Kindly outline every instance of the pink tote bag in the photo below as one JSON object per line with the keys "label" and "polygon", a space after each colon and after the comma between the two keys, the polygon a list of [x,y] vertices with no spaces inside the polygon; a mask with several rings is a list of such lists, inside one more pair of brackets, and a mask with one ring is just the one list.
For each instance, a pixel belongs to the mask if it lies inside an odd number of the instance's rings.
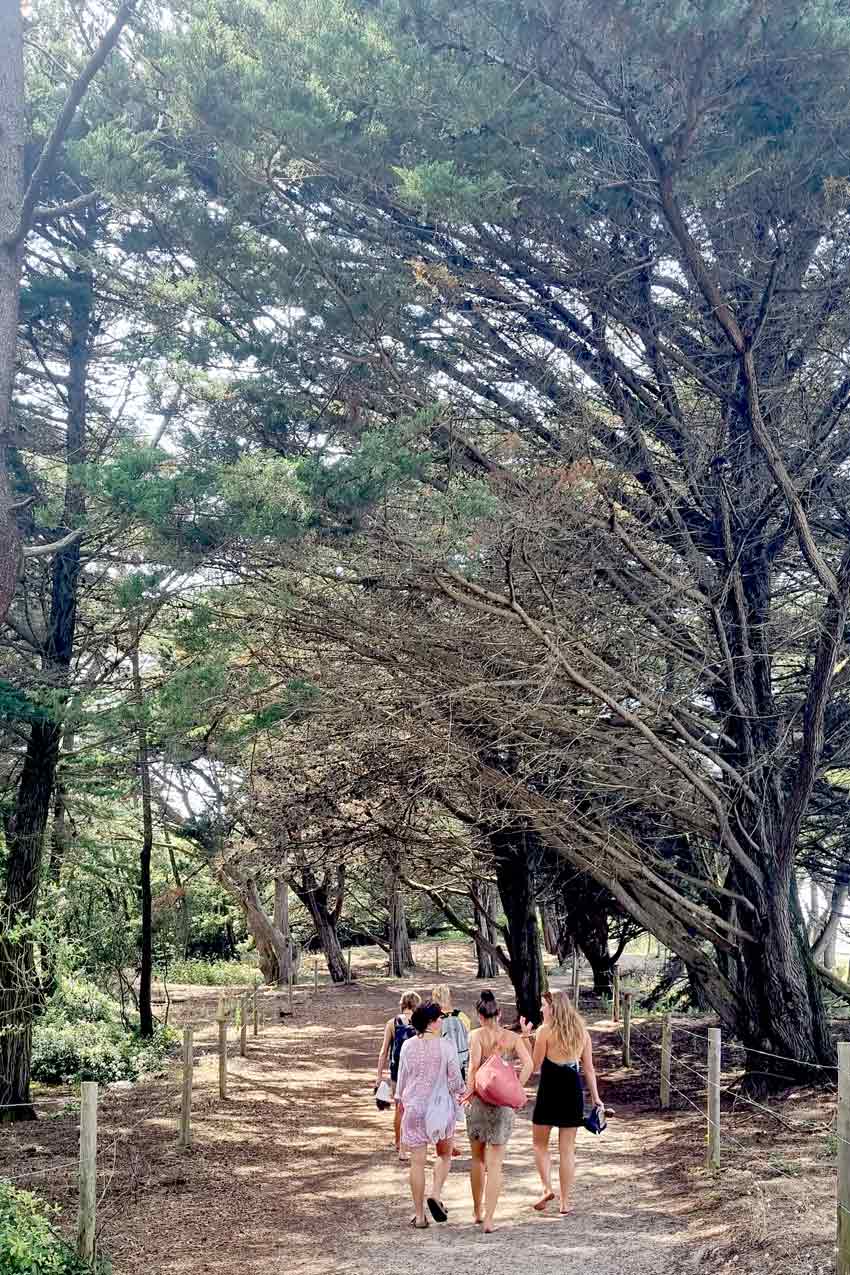
{"label": "pink tote bag", "polygon": [[477,1071],[475,1081],[475,1091],[482,1101],[490,1105],[519,1109],[525,1105],[527,1098],[524,1090],[512,1065],[505,1061],[499,1053],[494,1053]]}

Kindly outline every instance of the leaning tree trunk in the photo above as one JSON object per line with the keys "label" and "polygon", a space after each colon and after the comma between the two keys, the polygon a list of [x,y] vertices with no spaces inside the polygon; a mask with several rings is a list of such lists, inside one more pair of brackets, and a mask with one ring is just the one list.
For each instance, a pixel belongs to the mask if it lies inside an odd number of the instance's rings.
{"label": "leaning tree trunk", "polygon": [[495,830],[490,836],[499,895],[507,923],[507,943],[511,966],[511,977],[515,993],[517,1014],[534,1022],[540,1021],[541,996],[547,985],[530,862],[533,834],[523,826],[514,825]]}
{"label": "leaning tree trunk", "polygon": [[[269,918],[263,906],[255,880],[251,878],[243,879],[231,876],[223,865],[219,865],[216,875],[218,880],[239,905],[244,915],[247,928],[255,943],[260,969],[267,985],[280,985],[288,982],[288,974],[290,967],[296,973],[292,963],[292,952],[289,940],[273,919]],[[276,915],[279,905],[279,894],[276,881]]]}
{"label": "leaning tree trunk", "polygon": [[313,908],[307,903],[315,926],[316,932],[324,954],[331,980],[336,983],[344,983],[347,979],[347,966],[342,947],[339,941],[337,922],[333,915],[323,908]]}
{"label": "leaning tree trunk", "polygon": [[475,944],[477,959],[476,978],[490,980],[498,977],[500,971],[497,959],[492,949],[500,941],[494,918],[498,904],[498,893],[495,884],[489,881],[477,881],[475,885],[474,905],[475,925],[476,930],[481,933],[491,946],[487,947],[476,939]]}
{"label": "leaning tree trunk", "polygon": [[347,982],[347,967],[338,934],[338,927],[344,897],[345,871],[344,865],[340,864],[336,870],[336,880],[332,884],[330,872],[325,871],[321,884],[309,866],[302,866],[299,879],[293,879],[292,884],[300,900],[310,913],[318,939],[325,957],[331,980],[336,983]]}

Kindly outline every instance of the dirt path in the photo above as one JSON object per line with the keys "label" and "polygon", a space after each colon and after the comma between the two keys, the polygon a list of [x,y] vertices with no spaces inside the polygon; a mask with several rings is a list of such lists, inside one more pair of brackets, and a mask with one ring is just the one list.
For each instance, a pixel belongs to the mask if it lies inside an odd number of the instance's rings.
{"label": "dirt path", "polygon": [[[174,1133],[178,1099],[176,1078],[105,1098],[101,1131],[101,1177],[106,1189],[100,1216],[103,1248],[112,1258],[115,1275],[292,1275],[344,1272],[354,1275],[416,1275],[429,1266],[459,1275],[488,1275],[520,1264],[535,1275],[552,1275],[580,1267],[584,1275],[671,1275],[692,1269],[686,1258],[695,1238],[683,1203],[669,1175],[671,1145],[681,1127],[619,1105],[603,1139],[579,1133],[576,1212],[567,1218],[534,1215],[530,1207],[538,1189],[531,1149],[530,1109],[520,1114],[506,1160],[505,1189],[497,1215],[498,1231],[487,1237],[472,1223],[465,1133],[444,1196],[451,1218],[447,1225],[416,1234],[406,1226],[412,1214],[406,1172],[392,1153],[391,1115],[377,1112],[370,1094],[382,1024],[393,1011],[402,984],[360,979],[354,986],[299,993],[294,1020],[274,1021],[250,1047],[248,1059],[232,1059],[230,1101],[218,1101],[211,1028],[201,1033],[193,1108],[195,1145],[189,1154],[176,1151]],[[458,1003],[470,1008],[479,989],[462,954],[443,957],[443,973],[457,990]],[[74,1155],[75,1120],[42,1122],[37,1135],[54,1156]],[[199,1021],[197,1002],[190,998],[174,1008]],[[605,1095],[605,1050],[601,1050],[601,1081]],[[413,982],[424,991],[431,983],[421,976]],[[269,1012],[283,1004],[268,997]],[[496,985],[508,1001],[506,983]]]}
{"label": "dirt path", "polygon": [[[203,1196],[212,1209],[206,1225],[188,1227],[179,1191],[165,1204],[169,1212],[176,1207],[183,1225],[146,1227],[145,1261],[126,1267],[134,1275],[154,1269],[168,1275],[189,1271],[230,1272],[237,1263],[242,1275],[269,1275],[282,1269],[312,1275],[334,1271],[352,1275],[417,1274],[432,1262],[459,1275],[488,1275],[521,1259],[525,1269],[548,1275],[580,1260],[584,1275],[635,1275],[670,1272],[684,1236],[671,1213],[664,1157],[654,1158],[653,1149],[669,1137],[669,1125],[619,1110],[604,1139],[580,1134],[575,1215],[538,1217],[530,1208],[538,1186],[533,1166],[529,1110],[521,1114],[506,1159],[504,1192],[498,1214],[499,1231],[486,1237],[472,1224],[465,1134],[444,1195],[451,1222],[420,1235],[405,1228],[411,1213],[406,1171],[392,1154],[390,1113],[379,1113],[371,1100],[371,1084],[382,1021],[391,1013],[401,985],[378,984],[323,990],[317,999],[303,994],[294,1021],[266,1032],[248,1060],[234,1061],[233,1102],[223,1109],[212,1096],[207,1111],[198,1115],[196,1148],[185,1170],[187,1188],[197,1176],[212,1177],[221,1190]],[[474,982],[454,976],[459,1002],[470,1005],[478,991]],[[150,1245],[161,1237],[169,1252],[152,1253]],[[221,1252],[210,1251],[210,1231],[222,1244]],[[113,1242],[117,1270],[125,1269]],[[175,1252],[175,1231],[184,1232]]]}

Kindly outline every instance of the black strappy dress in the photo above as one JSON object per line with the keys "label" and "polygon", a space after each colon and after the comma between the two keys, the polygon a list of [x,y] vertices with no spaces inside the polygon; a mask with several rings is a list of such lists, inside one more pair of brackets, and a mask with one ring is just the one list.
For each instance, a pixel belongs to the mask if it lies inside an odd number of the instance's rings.
{"label": "black strappy dress", "polygon": [[578,1128],[583,1124],[584,1106],[581,1076],[578,1062],[556,1063],[545,1056],[541,1066],[540,1079],[532,1119],[532,1124],[568,1128]]}

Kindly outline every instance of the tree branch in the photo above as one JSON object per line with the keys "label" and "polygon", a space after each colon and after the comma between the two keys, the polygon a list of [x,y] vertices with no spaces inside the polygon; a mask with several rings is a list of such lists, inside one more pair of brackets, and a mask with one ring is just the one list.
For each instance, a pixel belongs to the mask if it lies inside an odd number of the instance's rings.
{"label": "tree branch", "polygon": [[124,0],[112,24],[102,37],[86,65],[75,81],[39,158],[24,196],[17,225],[5,242],[5,247],[13,248],[20,244],[33,224],[37,206],[36,202],[41,187],[49,173],[80,105],[92,81],[114,48],[121,33],[131,17],[135,7],[135,0]]}

